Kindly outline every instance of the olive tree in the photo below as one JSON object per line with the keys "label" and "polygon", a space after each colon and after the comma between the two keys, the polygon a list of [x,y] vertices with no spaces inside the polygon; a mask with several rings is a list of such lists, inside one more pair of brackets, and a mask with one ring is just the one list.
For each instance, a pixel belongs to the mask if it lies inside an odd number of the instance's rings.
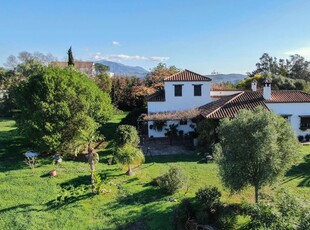
{"label": "olive tree", "polygon": [[224,184],[232,191],[239,191],[250,185],[255,187],[255,201],[258,202],[259,189],[265,185],[273,183],[289,169],[295,162],[299,152],[299,145],[292,129],[288,122],[281,117],[258,106],[254,111],[245,110],[241,110],[234,119],[223,119],[220,123],[218,130],[220,142],[216,147],[216,153],[220,171],[220,175]]}
{"label": "olive tree", "polygon": [[87,76],[71,68],[67,68],[63,69],[55,67],[45,67],[44,69],[30,76],[28,80],[18,85],[13,92],[13,97],[20,112],[16,120],[18,128],[24,136],[40,150],[55,152],[59,151],[68,152],[68,148],[78,142],[85,145],[98,128],[111,117],[113,108],[109,96],[100,90],[93,81],[87,78]]}

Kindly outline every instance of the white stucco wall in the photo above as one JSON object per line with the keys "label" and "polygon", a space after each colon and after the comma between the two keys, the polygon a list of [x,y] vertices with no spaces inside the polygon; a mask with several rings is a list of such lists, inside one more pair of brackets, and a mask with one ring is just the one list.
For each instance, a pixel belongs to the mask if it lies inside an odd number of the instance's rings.
{"label": "white stucco wall", "polygon": [[[171,112],[190,109],[199,107],[208,103],[211,102],[210,93],[211,82],[196,82],[198,81],[190,82],[181,82],[165,82],[164,86],[165,88],[165,95],[166,101],[162,102],[148,102],[148,113],[163,112]],[[179,85],[182,84],[182,96],[174,96],[174,85]],[[202,96],[194,96],[194,85],[201,85],[202,89]]]}
{"label": "white stucco wall", "polygon": [[310,129],[303,131],[299,129],[300,127],[300,116],[310,116],[310,103],[266,103],[269,109],[275,113],[281,115],[289,115],[287,114],[293,115],[289,117],[289,122],[292,126],[297,136],[299,135],[303,135],[310,134]]}
{"label": "white stucco wall", "polygon": [[[169,128],[169,125],[173,124],[177,124],[178,125],[177,129],[178,131],[182,130],[184,131],[184,135],[188,134],[189,132],[194,131],[194,129],[196,126],[197,125],[190,120],[187,120],[187,125],[181,125],[180,126],[179,121],[167,121],[166,125],[167,126],[163,127],[162,131],[158,131],[153,129],[150,129],[150,125],[154,124],[153,123],[153,121],[149,121],[148,124],[148,136],[151,137],[165,137],[165,133],[168,132],[164,129],[167,128]],[[194,128],[190,127],[191,124],[195,125],[194,126]]]}
{"label": "white stucco wall", "polygon": [[210,96],[212,97],[216,97],[227,96],[235,94],[242,92],[241,90],[224,90],[222,91],[210,91]]}

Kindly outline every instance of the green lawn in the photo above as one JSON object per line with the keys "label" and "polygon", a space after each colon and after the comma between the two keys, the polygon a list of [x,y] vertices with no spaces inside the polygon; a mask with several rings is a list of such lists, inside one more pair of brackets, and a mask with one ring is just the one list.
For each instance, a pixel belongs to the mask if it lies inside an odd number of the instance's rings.
{"label": "green lawn", "polygon": [[[137,176],[129,177],[115,165],[110,166],[106,164],[109,157],[109,149],[101,150],[100,155],[100,162],[96,166],[96,170],[105,180],[107,193],[93,196],[90,192],[90,172],[88,163],[68,161],[62,163],[58,170],[58,175],[54,178],[48,177],[48,172],[54,168],[51,159],[40,159],[37,167],[33,173],[23,162],[22,153],[30,148],[25,145],[27,141],[18,136],[12,120],[0,120],[0,229],[124,229],[128,229],[128,224],[139,221],[152,229],[172,229],[172,212],[179,202],[172,202],[166,201],[167,196],[163,195],[161,191],[151,185],[152,179],[166,172],[171,165],[176,165],[184,169],[190,179],[187,194],[185,189],[173,196],[179,201],[186,197],[192,197],[199,187],[206,185],[217,185],[223,192],[223,201],[233,203],[245,200],[253,201],[254,189],[250,188],[240,194],[230,196],[223,188],[217,175],[217,165],[213,163],[200,163],[200,157],[195,155],[189,156],[180,155],[176,156],[164,156],[154,157],[135,170]],[[300,163],[291,170],[284,179],[272,188],[265,188],[264,191],[268,193],[275,189],[283,187],[300,197],[310,201],[310,145],[302,149],[303,158]],[[123,116],[119,116],[109,124],[114,128]]]}

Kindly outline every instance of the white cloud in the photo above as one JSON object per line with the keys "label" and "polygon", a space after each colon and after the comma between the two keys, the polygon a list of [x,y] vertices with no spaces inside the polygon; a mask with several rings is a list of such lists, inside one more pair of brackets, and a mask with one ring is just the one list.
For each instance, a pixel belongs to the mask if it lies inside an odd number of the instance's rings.
{"label": "white cloud", "polygon": [[161,62],[165,61],[169,59],[169,57],[160,57],[156,56],[148,57],[136,55],[132,56],[123,54],[111,55],[103,55],[99,52],[98,52],[93,55],[92,56],[91,58],[95,60],[99,60],[103,59],[111,61],[133,61],[131,60],[138,61],[144,61],[157,62]]}
{"label": "white cloud", "polygon": [[116,41],[112,41],[112,44],[115,46],[120,46],[120,42]]}
{"label": "white cloud", "polygon": [[288,51],[283,54],[287,55],[291,55],[298,54],[304,57],[309,58],[310,58],[310,47],[304,47],[300,48],[293,50]]}

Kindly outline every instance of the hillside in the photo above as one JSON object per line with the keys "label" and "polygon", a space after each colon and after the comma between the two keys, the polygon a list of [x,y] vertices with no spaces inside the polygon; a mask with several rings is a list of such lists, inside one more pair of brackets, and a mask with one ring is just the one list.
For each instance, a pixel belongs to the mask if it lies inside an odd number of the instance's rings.
{"label": "hillside", "polygon": [[237,83],[241,81],[242,80],[247,77],[247,75],[239,74],[231,73],[233,74],[219,74],[205,75],[208,77],[212,79],[214,83],[219,83],[226,82]]}
{"label": "hillside", "polygon": [[141,78],[145,77],[148,72],[148,71],[141,67],[137,66],[130,66],[115,62],[113,62],[105,60],[99,60],[101,61],[96,61],[96,63],[100,63],[110,67],[110,72],[114,73],[116,75],[135,76]]}

